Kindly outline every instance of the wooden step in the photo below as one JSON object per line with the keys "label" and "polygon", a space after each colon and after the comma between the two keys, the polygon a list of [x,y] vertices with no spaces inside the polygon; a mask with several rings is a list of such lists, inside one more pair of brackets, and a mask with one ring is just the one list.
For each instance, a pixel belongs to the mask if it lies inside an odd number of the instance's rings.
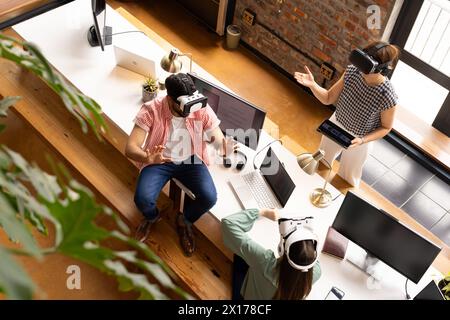
{"label": "wooden step", "polygon": [[[99,143],[92,133],[83,134],[78,123],[65,109],[59,97],[38,78],[32,74],[22,70],[15,65],[4,61],[0,61],[0,69],[5,71],[0,74],[0,94],[4,96],[13,95],[19,95],[23,97],[12,110],[35,130],[37,134],[77,172],[82,175],[103,198],[107,200],[107,204],[120,214],[134,228],[143,217],[136,208],[133,201],[134,190],[138,173],[138,169],[114,147],[107,143]],[[231,270],[230,261],[204,238],[198,234],[198,248],[193,257],[187,258],[182,254],[175,231],[168,222],[163,220],[154,231],[149,241],[150,247],[166,261],[169,267],[173,270],[185,287],[189,288],[199,299],[223,299],[231,296]],[[163,196],[157,201],[160,206],[167,206],[168,198]]]}

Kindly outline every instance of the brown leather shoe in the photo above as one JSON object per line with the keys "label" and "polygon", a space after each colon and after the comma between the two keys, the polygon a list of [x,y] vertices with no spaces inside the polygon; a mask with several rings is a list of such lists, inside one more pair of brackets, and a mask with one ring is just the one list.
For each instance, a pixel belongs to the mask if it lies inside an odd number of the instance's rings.
{"label": "brown leather shoe", "polygon": [[159,217],[154,220],[143,219],[137,228],[135,232],[134,238],[138,241],[143,242],[145,242],[148,238],[150,234],[151,227],[157,222],[162,219]]}
{"label": "brown leather shoe", "polygon": [[194,234],[192,229],[192,225],[185,223],[184,218],[182,214],[178,214],[177,219],[177,230],[181,247],[182,247],[184,254],[189,257],[194,253],[195,249],[195,241]]}

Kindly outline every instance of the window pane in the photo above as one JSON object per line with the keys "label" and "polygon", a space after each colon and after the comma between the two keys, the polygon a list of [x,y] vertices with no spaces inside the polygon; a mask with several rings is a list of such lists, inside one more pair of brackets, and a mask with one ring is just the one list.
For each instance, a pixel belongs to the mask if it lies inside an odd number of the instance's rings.
{"label": "window pane", "polygon": [[409,66],[401,61],[399,61],[391,79],[396,92],[399,97],[399,104],[413,113],[427,123],[431,125],[444,102],[447,96],[449,91],[435,82]]}
{"label": "window pane", "polygon": [[446,0],[425,0],[414,24],[405,46],[406,50],[445,74],[450,76],[450,52],[450,1]]}

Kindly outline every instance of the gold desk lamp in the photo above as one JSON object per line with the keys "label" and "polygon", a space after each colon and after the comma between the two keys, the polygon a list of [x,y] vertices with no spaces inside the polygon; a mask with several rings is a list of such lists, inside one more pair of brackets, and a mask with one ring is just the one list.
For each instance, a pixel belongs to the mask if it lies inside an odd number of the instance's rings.
{"label": "gold desk lamp", "polygon": [[329,162],[324,158],[324,151],[320,149],[313,154],[309,153],[304,153],[297,156],[297,162],[300,167],[303,171],[309,175],[312,175],[317,172],[318,167],[321,160],[325,162],[329,170],[323,188],[318,188],[314,189],[310,195],[310,201],[314,206],[322,208],[327,207],[331,203],[332,199],[330,192],[326,190],[326,187],[330,176],[331,170],[331,166]]}
{"label": "gold desk lamp", "polygon": [[192,54],[190,53],[181,53],[177,48],[173,48],[170,52],[170,53],[164,56],[161,60],[160,64],[163,70],[164,70],[171,73],[177,73],[181,70],[182,66],[182,61],[178,58],[182,56],[187,56],[190,60],[190,65],[189,72],[192,73]]}

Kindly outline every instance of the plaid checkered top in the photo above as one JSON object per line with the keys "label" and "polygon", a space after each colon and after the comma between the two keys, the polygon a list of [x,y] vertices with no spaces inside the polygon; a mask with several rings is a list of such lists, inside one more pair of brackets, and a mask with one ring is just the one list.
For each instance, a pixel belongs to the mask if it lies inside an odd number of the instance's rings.
{"label": "plaid checkered top", "polygon": [[349,65],[345,71],[344,80],[344,86],[337,103],[336,110],[336,119],[350,132],[359,137],[364,136],[381,126],[381,112],[395,106],[398,101],[398,97],[394,90],[392,84],[388,78],[381,84],[374,86],[369,86],[365,81],[360,71],[354,65]]}

